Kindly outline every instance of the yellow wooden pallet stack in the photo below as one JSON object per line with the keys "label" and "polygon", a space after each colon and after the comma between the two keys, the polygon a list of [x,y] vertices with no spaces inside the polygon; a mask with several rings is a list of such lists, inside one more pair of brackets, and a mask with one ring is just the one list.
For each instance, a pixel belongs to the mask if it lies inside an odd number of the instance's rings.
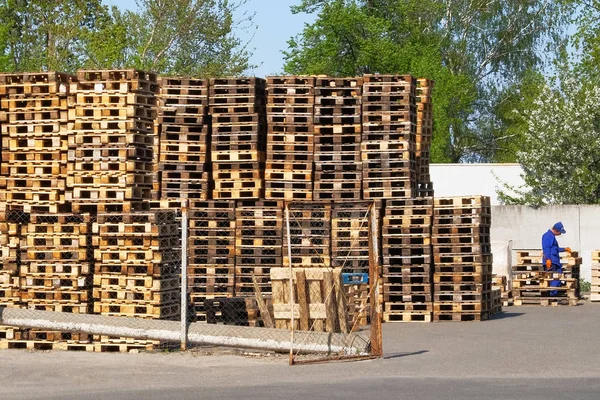
{"label": "yellow wooden pallet stack", "polygon": [[135,70],[94,70],[77,72],[78,82],[71,85],[71,91],[76,97],[74,105],[74,134],[69,144],[69,167],[67,185],[67,200],[72,201],[73,211],[94,213],[103,212],[125,212],[147,210],[152,196],[155,160],[154,151],[155,142],[154,121],[157,115],[156,96],[158,89],[156,74]]}
{"label": "yellow wooden pallet stack", "polygon": [[68,211],[65,205],[66,177],[68,157],[68,139],[71,134],[73,115],[69,111],[70,85],[74,80],[73,76],[55,72],[41,72],[39,73],[18,73],[0,74],[0,121],[2,125],[2,174],[6,179],[6,191],[0,192],[0,201],[5,201],[9,209],[17,209],[29,212],[53,212]]}
{"label": "yellow wooden pallet stack", "polygon": [[207,145],[210,126],[207,114],[208,100],[208,81],[203,79],[168,77],[161,77],[159,81],[160,89],[159,102],[158,125],[160,141],[159,165],[160,175],[160,190],[162,199],[185,199],[190,198],[207,200],[209,193],[209,177]]}
{"label": "yellow wooden pallet stack", "polygon": [[157,319],[177,319],[180,314],[180,281],[178,275],[180,271],[181,257],[179,246],[178,224],[175,220],[175,211],[156,211],[129,213],[99,213],[94,228],[94,232],[98,241],[94,254],[95,261],[94,284],[94,312],[104,315]]}
{"label": "yellow wooden pallet stack", "polygon": [[275,200],[312,200],[313,196],[314,128],[314,88],[315,78],[306,76],[272,76],[267,78],[267,120],[268,124],[267,143],[267,156],[265,176],[265,198]]}

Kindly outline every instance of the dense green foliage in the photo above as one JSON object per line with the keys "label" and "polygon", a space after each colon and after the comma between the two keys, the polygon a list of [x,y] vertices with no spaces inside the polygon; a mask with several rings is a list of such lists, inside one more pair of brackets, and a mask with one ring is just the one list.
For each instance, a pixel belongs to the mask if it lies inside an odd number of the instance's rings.
{"label": "dense green foliage", "polygon": [[303,0],[299,6],[293,7],[293,12],[317,13],[316,21],[306,27],[300,35],[290,40],[286,58],[285,71],[291,73],[354,75],[366,73],[407,73],[436,80],[436,85],[433,93],[435,122],[431,157],[433,162],[483,161],[515,161],[515,135],[509,124],[511,106],[521,103],[514,95],[528,88],[533,77],[546,66],[544,55],[553,55],[563,47],[570,6],[560,2],[541,0],[452,0],[448,1],[432,0]]}
{"label": "dense green foliage", "polygon": [[209,0],[136,0],[137,11],[122,11],[116,7],[110,8],[101,4],[101,0],[63,0],[55,1],[33,0],[1,0],[0,5],[0,71],[15,71],[57,70],[71,72],[81,68],[139,68],[160,73],[194,76],[238,75],[248,68],[249,53],[244,42],[233,34],[234,26],[251,25],[251,17],[243,17],[243,21],[235,21],[233,16],[236,9],[246,1]]}

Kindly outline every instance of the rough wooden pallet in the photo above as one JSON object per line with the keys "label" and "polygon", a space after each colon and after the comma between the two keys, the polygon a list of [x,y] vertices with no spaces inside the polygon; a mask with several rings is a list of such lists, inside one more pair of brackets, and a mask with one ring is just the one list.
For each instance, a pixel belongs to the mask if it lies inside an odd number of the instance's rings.
{"label": "rough wooden pallet", "polygon": [[429,310],[429,312],[383,312],[383,321],[388,323],[397,322],[417,322],[430,323],[432,314]]}
{"label": "rough wooden pallet", "polygon": [[[271,274],[274,318],[276,327],[285,329],[290,327],[293,311],[294,315],[296,328],[307,331],[348,332],[348,320],[346,298],[342,290],[341,270],[337,269],[323,268],[292,269],[292,273],[288,268],[273,268]],[[292,307],[289,297],[290,287],[288,287],[292,279],[297,295]]]}
{"label": "rough wooden pallet", "polygon": [[449,321],[456,322],[479,321],[484,321],[489,319],[489,311],[477,313],[439,313],[433,312],[433,318],[434,322],[438,322]]}

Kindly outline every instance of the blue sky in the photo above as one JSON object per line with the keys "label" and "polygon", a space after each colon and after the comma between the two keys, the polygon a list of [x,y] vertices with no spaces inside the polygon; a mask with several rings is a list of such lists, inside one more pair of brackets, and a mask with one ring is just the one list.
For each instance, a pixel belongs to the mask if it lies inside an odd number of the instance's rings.
{"label": "blue sky", "polygon": [[[257,27],[256,31],[245,32],[241,31],[237,34],[244,40],[249,40],[254,35],[248,47],[254,51],[250,63],[259,66],[249,72],[249,75],[254,75],[262,77],[282,72],[284,62],[281,50],[287,49],[287,40],[302,31],[305,23],[314,21],[314,17],[303,14],[293,15],[290,10],[290,6],[299,4],[301,0],[248,0],[243,10],[255,13],[254,23]],[[135,0],[103,0],[104,4],[117,6],[127,9],[136,9]]]}

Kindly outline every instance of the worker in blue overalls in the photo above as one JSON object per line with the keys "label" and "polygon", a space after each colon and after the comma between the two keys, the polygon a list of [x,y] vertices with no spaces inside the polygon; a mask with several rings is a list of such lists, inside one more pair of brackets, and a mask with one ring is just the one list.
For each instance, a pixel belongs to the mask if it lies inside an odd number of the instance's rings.
{"label": "worker in blue overalls", "polygon": [[[542,239],[542,247],[543,253],[542,262],[548,272],[550,271],[562,274],[562,266],[560,260],[560,252],[568,251],[570,254],[571,250],[569,247],[564,248],[560,248],[556,239],[556,237],[566,233],[563,225],[561,222],[557,222],[553,227],[543,234]],[[559,287],[561,284],[560,280],[551,280],[550,287]],[[559,292],[556,290],[551,290],[549,293],[550,296],[556,296]]]}

